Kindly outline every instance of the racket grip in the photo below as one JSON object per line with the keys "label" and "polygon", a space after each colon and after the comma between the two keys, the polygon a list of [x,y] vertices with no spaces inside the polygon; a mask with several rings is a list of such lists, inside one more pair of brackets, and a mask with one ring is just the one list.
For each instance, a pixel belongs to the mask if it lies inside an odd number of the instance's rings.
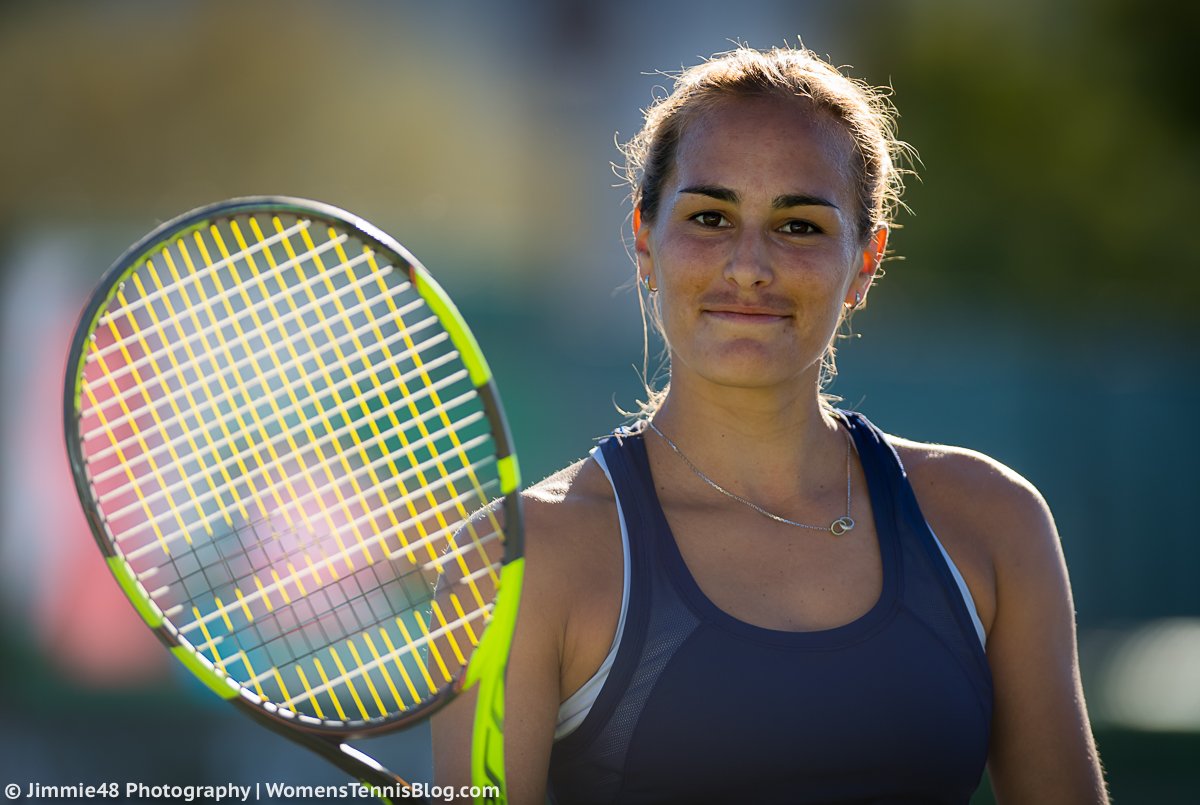
{"label": "racket grip", "polygon": [[[358,777],[363,785],[369,787],[375,786],[387,790],[399,787],[407,788],[411,787],[409,783],[387,769],[370,757],[346,744],[340,744],[337,749],[351,759],[352,766],[342,768]],[[380,795],[380,800],[387,805],[392,805],[394,799]],[[426,797],[411,800],[415,802],[430,803]],[[362,774],[367,770],[372,774]]]}
{"label": "racket grip", "polygon": [[[411,784],[380,764],[369,756],[348,745],[295,731],[287,731],[286,735],[292,740],[313,750],[324,757],[335,766],[367,787],[376,787],[386,790],[396,790],[400,788],[412,788]],[[423,797],[405,797],[404,802],[425,803],[431,805],[430,799]],[[380,800],[388,805],[392,805],[395,799],[380,795]]]}

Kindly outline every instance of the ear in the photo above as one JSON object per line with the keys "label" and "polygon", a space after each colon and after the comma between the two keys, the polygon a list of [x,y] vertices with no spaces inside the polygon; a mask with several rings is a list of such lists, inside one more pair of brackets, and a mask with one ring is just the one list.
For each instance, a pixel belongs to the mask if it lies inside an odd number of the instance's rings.
{"label": "ear", "polygon": [[860,266],[849,286],[845,301],[847,305],[854,307],[861,307],[865,301],[869,290],[885,255],[889,231],[887,226],[881,224],[876,228],[862,248],[860,255]]}
{"label": "ear", "polygon": [[648,280],[653,284],[653,262],[649,246],[650,224],[643,222],[640,209],[635,209],[633,213],[632,226],[633,226],[634,244],[639,278],[644,282]]}

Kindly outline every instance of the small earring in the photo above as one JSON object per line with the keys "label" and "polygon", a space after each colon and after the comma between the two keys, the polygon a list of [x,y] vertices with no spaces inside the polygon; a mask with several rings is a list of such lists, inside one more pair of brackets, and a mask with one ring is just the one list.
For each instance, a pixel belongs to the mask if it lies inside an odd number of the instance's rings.
{"label": "small earring", "polygon": [[656,286],[651,285],[651,279],[648,274],[642,278],[642,283],[648,294],[655,294],[658,290]]}
{"label": "small earring", "polygon": [[862,299],[861,292],[856,291],[855,298],[853,303],[846,303],[847,312],[851,312],[855,310],[860,306]]}

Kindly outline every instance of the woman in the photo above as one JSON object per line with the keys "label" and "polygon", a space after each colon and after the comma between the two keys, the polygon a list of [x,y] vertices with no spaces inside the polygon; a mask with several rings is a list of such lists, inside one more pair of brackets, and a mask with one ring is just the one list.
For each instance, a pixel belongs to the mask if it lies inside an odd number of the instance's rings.
{"label": "woman", "polygon": [[[967,802],[987,764],[998,799],[1017,803],[1102,802],[1106,797],[1080,686],[1070,589],[1053,520],[1039,492],[1013,471],[976,452],[883,435],[862,416],[831,409],[821,392],[837,328],[865,301],[883,258],[900,183],[892,113],[881,93],[846,78],[808,51],[739,49],[683,73],[672,94],[648,110],[645,128],[629,146],[637,271],[670,351],[670,381],[633,428],[618,432],[585,458],[527,492],[527,577],[508,678],[507,771],[512,802],[634,802]],[[471,702],[453,705],[434,725],[439,779],[464,781]]]}

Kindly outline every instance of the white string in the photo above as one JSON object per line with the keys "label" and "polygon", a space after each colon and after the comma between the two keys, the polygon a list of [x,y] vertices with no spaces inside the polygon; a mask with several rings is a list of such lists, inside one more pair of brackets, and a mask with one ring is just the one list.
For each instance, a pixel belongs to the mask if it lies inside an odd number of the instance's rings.
{"label": "white string", "polygon": [[[255,285],[264,286],[264,278],[279,274],[346,241],[348,236],[342,235],[308,252],[283,262],[213,295],[204,294],[205,302],[210,308]],[[214,328],[239,319],[248,312],[257,310],[267,303],[286,296],[286,292],[305,288],[326,278],[325,274],[317,273],[311,278],[295,285],[287,286],[273,297],[267,297],[240,310],[231,318],[217,321],[180,342],[189,343],[201,334],[206,334]],[[149,327],[140,328],[131,334],[89,353],[89,356],[104,357],[135,341],[156,333],[167,325],[176,325],[180,314],[162,319]],[[368,260],[374,255],[370,251],[334,267],[348,270]],[[389,273],[393,267],[385,266],[380,269],[381,274]],[[113,316],[120,311],[119,307],[111,312]],[[192,309],[188,308],[184,312],[191,313]]]}
{"label": "white string", "polygon": [[[439,514],[464,502],[478,492],[474,489],[451,498],[366,539],[357,541],[317,562],[316,566],[328,569],[338,560],[345,560],[357,553],[364,553],[373,546],[434,514]],[[191,622],[179,630],[182,635],[237,610],[280,588],[286,579],[282,578],[278,581],[264,586]],[[462,527],[461,523],[455,522],[438,529],[415,541],[410,542],[396,551],[385,550],[385,557],[390,560],[398,556],[414,554],[418,550],[434,544],[435,540]],[[416,489],[394,502],[407,504],[421,495],[439,488],[493,461],[495,457],[489,456],[476,464],[467,466],[428,485]],[[333,533],[340,535],[347,529],[369,518],[372,514],[366,513],[355,520],[343,524]],[[498,480],[484,482],[482,489],[498,486]]]}
{"label": "white string", "polygon": [[[188,500],[191,505],[197,506],[243,482],[253,488],[253,481],[291,459],[301,463],[299,457],[340,437],[361,426],[361,422],[352,420],[335,430],[329,431],[318,439],[307,443],[297,452],[285,454],[244,474],[233,477],[203,494]],[[127,513],[136,512],[186,484],[187,478],[182,478],[174,483],[104,516],[105,521],[111,525]],[[361,452],[386,441],[393,435],[416,424],[416,420],[408,420],[367,439],[355,443],[355,449]],[[456,398],[447,404],[433,408],[421,415],[421,422],[450,410],[475,398],[478,394],[473,390]],[[167,510],[129,530],[113,535],[118,544],[156,522],[160,522],[172,514],[172,510]],[[214,468],[215,472],[227,469],[264,445],[251,445]],[[408,444],[408,451],[429,444],[448,434],[450,427]],[[262,490],[260,498],[273,494],[295,476],[287,476]],[[481,410],[454,424],[455,428],[466,428],[486,415]],[[274,446],[307,425],[302,421],[287,432],[282,433],[266,444]],[[218,511],[192,525],[200,527],[212,522],[222,514]],[[312,492],[288,502],[280,511],[307,499]],[[114,496],[128,492],[128,487],[120,487],[103,497]],[[378,461],[365,466],[366,469],[376,469]],[[332,462],[317,467],[332,466]],[[459,377],[466,377],[465,369]]]}
{"label": "white string", "polygon": [[406,652],[413,652],[458,627],[485,616],[492,610],[494,604],[484,609],[476,609],[462,618],[458,618],[412,641],[402,641],[403,645],[372,660],[331,679],[281,703],[283,706],[294,709],[296,703],[315,698],[315,696],[363,675],[368,671],[376,668],[388,661],[399,657]]}
{"label": "white string", "polygon": [[[307,229],[312,223],[307,220],[299,220],[292,227],[269,237],[239,252],[196,271],[189,272],[189,276],[197,281],[243,258],[257,253],[297,233]],[[179,283],[171,283],[128,304],[119,310],[122,313],[128,313],[168,293],[176,287]],[[100,322],[106,324],[116,316],[117,310],[113,310],[101,317]],[[164,246],[158,253],[166,251],[168,247]],[[182,234],[175,242],[182,239]]]}
{"label": "white string", "polygon": [[[271,378],[296,364],[320,355],[330,348],[343,345],[346,341],[359,336],[378,325],[378,321],[373,319],[359,327],[323,344],[316,352],[306,352],[279,365],[274,369],[256,375],[255,379],[264,380]],[[228,380],[231,372],[238,371],[252,361],[257,361],[280,346],[290,347],[313,331],[309,329],[300,329],[282,342],[272,342],[266,339],[262,348],[239,359],[215,374],[205,376],[209,380]],[[105,424],[84,433],[82,438],[86,441],[114,428],[139,415],[148,406],[133,410],[114,419],[104,419]],[[197,390],[200,386],[195,383],[189,384],[181,378],[179,388],[168,395],[155,399],[153,408],[158,408],[167,403],[177,400],[189,391]],[[393,296],[407,287],[406,283],[399,288],[347,309],[347,318]],[[98,417],[103,409],[126,398],[148,386],[132,386],[120,394],[109,398],[86,413],[95,413]],[[397,311],[397,315],[404,315],[425,304],[422,298],[407,304]],[[406,328],[410,332],[419,331],[437,320],[436,315]],[[164,387],[166,378],[182,373],[173,367],[172,371],[160,374],[155,377]],[[205,395],[204,402],[210,406],[227,394],[217,395]],[[190,358],[185,365],[179,365],[179,370],[192,367]],[[282,316],[278,321],[281,325],[284,320]],[[347,287],[338,293],[351,289]]]}
{"label": "white string", "polygon": [[[164,420],[153,427],[137,433],[123,441],[116,442],[109,447],[96,452],[95,456],[86,460],[89,466],[105,459],[118,449],[124,450],[140,438],[157,434],[167,429],[167,425],[175,425],[187,418],[172,416],[170,420]],[[140,463],[143,457],[150,458],[173,446],[178,445],[181,440],[186,440],[193,434],[184,423],[181,433],[119,466],[113,467],[94,476],[94,482],[102,482],[112,475],[114,471],[132,467]],[[210,432],[215,426],[224,429],[242,415],[268,402],[267,394],[253,399],[247,397],[247,401],[215,421],[204,421],[205,429]],[[345,377],[336,384],[322,388],[322,394],[339,391],[369,373],[372,367],[370,366],[354,375]],[[303,374],[273,394],[268,387],[266,391],[276,400],[312,380]],[[437,346],[449,337],[443,333],[415,346],[412,350],[407,350],[403,357],[397,356],[397,360],[403,360],[427,347]],[[421,371],[420,367],[380,386],[378,392],[388,391],[402,381],[410,379]],[[296,403],[290,403],[275,416],[267,421],[282,420],[284,411],[290,413],[299,406],[319,398],[308,396]],[[228,442],[235,441],[238,435],[231,431],[229,434],[216,441],[209,443],[209,450],[200,452],[213,452]],[[438,366],[459,355],[456,351],[440,356]],[[378,346],[378,344],[367,351],[364,355],[371,354]],[[205,406],[197,406],[192,412],[202,410]],[[313,357],[317,353],[308,353],[307,357]],[[210,403],[215,399],[219,402],[219,398],[208,398]],[[355,402],[360,399],[356,397],[348,402]],[[197,414],[194,418],[200,423],[200,418]],[[136,414],[143,409],[131,412]],[[386,345],[387,341],[379,344]]]}
{"label": "white string", "polygon": [[[104,375],[104,379],[114,381],[143,366],[151,360],[173,352],[180,347],[189,347],[197,340],[227,325],[238,323],[246,314],[255,313],[264,305],[273,304],[293,291],[310,286],[323,278],[318,274],[312,278],[288,288],[286,293],[282,291],[243,308],[230,317],[214,320],[208,325],[169,345],[165,337],[159,337],[163,344],[159,349]],[[379,272],[366,275],[331,294],[314,299],[290,313],[272,320],[282,323],[325,304],[327,300],[333,300],[348,292],[362,287],[374,280],[390,274],[394,269],[390,266],[383,266]],[[178,312],[175,317],[162,318],[155,326],[139,330],[134,334],[143,337],[158,329],[160,325],[169,323],[174,324],[182,317]],[[170,378],[188,368],[194,369],[194,363],[190,358],[160,375],[163,379]],[[218,335],[222,342],[230,345],[241,344],[243,339],[239,337],[229,342],[222,333]],[[89,357],[101,354],[104,350],[93,349],[88,352]],[[200,349],[202,356],[212,358],[207,350]],[[353,268],[350,262],[338,266],[345,269]],[[194,309],[188,308],[189,315],[194,315]],[[251,328],[251,334],[258,334],[257,329]]]}
{"label": "white string", "polygon": [[[149,542],[128,554],[130,560],[156,548],[166,547],[186,536],[186,532],[180,530],[163,535],[161,539]],[[428,462],[411,467],[371,488],[372,489],[388,487],[387,480],[397,484],[411,477],[420,468],[424,469],[437,459],[433,459]],[[147,520],[113,538],[115,543],[121,543],[144,531],[153,525],[154,521]],[[335,482],[331,481],[321,487],[314,489],[290,502],[293,507],[333,488]],[[395,459],[394,454],[386,454],[360,469],[364,470],[374,469]],[[490,438],[490,434],[485,434],[458,448],[448,455],[455,455],[465,450],[468,443],[473,448],[481,441]],[[203,520],[196,523],[198,526],[215,521],[223,513],[218,509]],[[447,428],[430,435],[429,444],[445,435],[453,428]],[[282,479],[264,491],[268,493],[275,491],[290,479]],[[160,520],[174,513],[169,509],[155,520]],[[357,494],[345,500],[347,504],[361,497]],[[360,475],[356,472],[353,476],[345,476],[357,479]],[[389,437],[385,436],[379,442]]]}
{"label": "white string", "polygon": [[459,580],[459,584],[469,584],[484,575],[492,573],[496,569],[501,567],[502,563],[496,562],[489,565],[486,565]]}
{"label": "white string", "polygon": [[[475,549],[503,536],[499,533],[493,533],[485,537],[474,539],[465,543],[454,550],[444,552],[420,568],[424,573],[432,570],[442,574],[445,564]],[[459,580],[460,583],[465,583],[474,579],[500,565],[496,564],[484,567],[469,576]]]}

